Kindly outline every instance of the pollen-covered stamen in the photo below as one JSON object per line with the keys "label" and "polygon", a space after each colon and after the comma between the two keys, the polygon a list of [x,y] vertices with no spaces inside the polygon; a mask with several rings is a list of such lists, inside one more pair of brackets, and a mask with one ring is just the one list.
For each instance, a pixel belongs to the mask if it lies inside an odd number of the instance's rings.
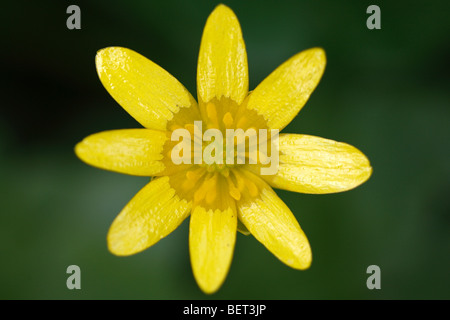
{"label": "pollen-covered stamen", "polygon": [[187,124],[183,127],[187,130],[188,130],[191,136],[191,138],[193,138],[195,134],[195,128],[194,124],[188,123],[190,124]]}
{"label": "pollen-covered stamen", "polygon": [[246,186],[249,192],[251,197],[255,197],[258,196],[259,192],[259,191],[256,185],[253,181],[246,179]]}
{"label": "pollen-covered stamen", "polygon": [[196,169],[187,171],[186,174],[186,180],[183,181],[182,186],[181,186],[183,191],[185,192],[189,191],[194,188],[197,183],[204,175],[206,171],[202,168],[198,168]]}
{"label": "pollen-covered stamen", "polygon": [[231,197],[238,201],[241,197],[241,194],[238,188],[237,188],[232,180],[231,176],[229,176],[227,177],[228,189],[229,193]]}
{"label": "pollen-covered stamen", "polygon": [[223,169],[219,172],[226,178],[228,178],[230,174],[230,170],[228,166],[224,165]]}
{"label": "pollen-covered stamen", "polygon": [[197,168],[192,170],[187,171],[186,176],[187,179],[192,180],[196,182],[204,175],[205,171],[201,168]]}
{"label": "pollen-covered stamen", "polygon": [[226,112],[223,117],[222,120],[222,121],[224,124],[226,129],[232,128],[233,123],[234,121],[233,117],[230,112]]}
{"label": "pollen-covered stamen", "polygon": [[254,182],[246,177],[243,176],[239,171],[240,170],[233,170],[232,172],[237,182],[237,188],[240,193],[248,192],[248,193],[251,197],[255,197],[258,196],[259,192],[258,188]]}
{"label": "pollen-covered stamen", "polygon": [[236,180],[237,184],[237,187],[240,192],[243,192],[245,189],[245,182],[243,178],[237,171],[238,170],[233,170],[233,175]]}
{"label": "pollen-covered stamen", "polygon": [[210,102],[206,105],[206,110],[207,116],[209,120],[208,125],[208,127],[212,127],[219,128],[219,125],[217,112],[216,105]]}
{"label": "pollen-covered stamen", "polygon": [[202,141],[201,130],[199,129],[196,130],[196,126],[195,125],[190,123],[185,125],[184,128],[189,131],[191,139],[195,142],[193,143],[198,143],[198,141]]}
{"label": "pollen-covered stamen", "polygon": [[237,123],[236,127],[239,128],[245,129],[245,127],[248,123],[248,119],[244,116],[242,116],[237,122]]}
{"label": "pollen-covered stamen", "polygon": [[[174,174],[170,178],[171,187],[175,189],[179,197],[192,202],[193,206],[201,206],[209,210],[226,210],[229,206],[229,201],[244,201],[259,194],[258,188],[254,182],[250,181],[240,166],[246,164],[253,164],[260,158],[255,151],[259,150],[259,144],[263,139],[259,135],[259,129],[267,129],[267,125],[264,119],[253,110],[249,110],[226,97],[221,98],[198,104],[201,111],[201,120],[185,122],[175,116],[168,129],[174,131],[178,129],[185,129],[189,132],[177,136],[182,137],[187,136],[185,145],[181,144],[181,139],[171,141],[165,145],[164,153],[166,161],[172,161],[168,166]],[[178,160],[185,152],[190,153],[191,161],[187,163],[183,162],[186,167],[176,170],[180,165],[171,159],[171,149],[180,144],[180,149],[174,149],[172,152]],[[181,153],[181,146],[187,147]]]}
{"label": "pollen-covered stamen", "polygon": [[213,176],[208,183],[208,188],[207,193],[205,199],[206,203],[210,205],[214,203],[217,197],[218,189],[218,175],[217,173],[213,175]]}
{"label": "pollen-covered stamen", "polygon": [[174,131],[178,129],[182,129],[183,127],[178,124],[174,124],[176,123],[169,125],[168,127],[169,131]]}
{"label": "pollen-covered stamen", "polygon": [[194,203],[198,203],[203,200],[206,196],[209,190],[214,189],[216,188],[216,184],[217,178],[215,173],[209,173],[207,177],[204,180],[202,184],[194,193]]}

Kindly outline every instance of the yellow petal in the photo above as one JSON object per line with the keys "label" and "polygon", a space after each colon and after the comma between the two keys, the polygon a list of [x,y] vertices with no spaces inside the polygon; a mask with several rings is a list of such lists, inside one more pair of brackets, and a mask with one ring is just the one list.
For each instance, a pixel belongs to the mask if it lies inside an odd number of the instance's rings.
{"label": "yellow petal", "polygon": [[258,187],[259,193],[256,198],[245,196],[239,201],[237,201],[238,215],[239,218],[255,238],[259,241],[281,261],[291,267],[297,269],[305,269],[310,266],[312,259],[312,255],[309,243],[305,235],[293,214],[285,204],[267,184],[259,178],[249,173],[245,173],[246,179],[251,179]]}
{"label": "yellow petal", "polygon": [[152,176],[161,172],[165,167],[162,161],[163,157],[162,153],[164,144],[167,139],[165,132],[147,129],[125,129],[121,130],[116,130],[106,131],[90,135],[81,142],[76,145],[75,150],[78,157],[85,162],[95,167],[127,174],[142,176]]}
{"label": "yellow petal", "polygon": [[260,176],[264,179],[273,187],[297,192],[317,194],[341,192],[354,188],[366,181],[370,177],[372,170],[369,161],[365,155],[355,147],[344,143],[313,136],[296,134],[281,134],[279,137],[280,154],[279,161],[280,159],[279,169],[276,175],[270,176]]}
{"label": "yellow petal", "polygon": [[175,194],[175,190],[169,186],[169,177],[161,177],[153,180],[137,193],[116,218],[111,226],[107,237],[109,250],[116,255],[122,256],[131,255],[144,250],[154,244],[177,228],[189,214],[191,206],[186,200],[182,200]]}
{"label": "yellow petal", "polygon": [[190,220],[189,243],[191,261],[193,273],[200,288],[206,293],[213,293],[219,289],[226,277],[232,260],[236,236],[237,218],[234,205],[226,210],[207,210],[200,206],[196,206],[193,210]]}
{"label": "yellow petal", "polygon": [[238,19],[230,8],[224,5],[219,5],[211,14],[206,23],[202,37],[198,62],[197,81],[198,95],[199,101],[206,103],[210,101],[214,98],[220,99],[222,96],[233,100],[239,104],[243,101],[248,92],[248,70],[246,49]]}
{"label": "yellow petal", "polygon": [[248,97],[247,106],[250,110],[256,110],[258,114],[263,116],[271,129],[282,129],[291,122],[305,104],[319,82],[324,71],[326,60],[325,54],[323,50],[319,48],[313,48],[299,53],[288,60],[280,66],[256,87]]}
{"label": "yellow petal", "polygon": [[189,92],[171,75],[161,67],[139,54],[129,49],[118,47],[109,47],[98,51],[96,58],[97,71],[101,81],[104,86],[114,99],[133,117],[146,128],[162,130],[166,130],[166,125],[181,108],[191,108],[195,111],[198,108],[195,101]]}

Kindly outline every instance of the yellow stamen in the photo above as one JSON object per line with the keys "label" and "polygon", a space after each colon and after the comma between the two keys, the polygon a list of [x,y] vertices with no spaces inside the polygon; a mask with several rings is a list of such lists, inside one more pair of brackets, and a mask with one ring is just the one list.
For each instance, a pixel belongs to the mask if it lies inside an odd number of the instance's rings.
{"label": "yellow stamen", "polygon": [[236,179],[237,183],[237,187],[240,192],[244,191],[245,185],[245,181],[242,177],[238,172],[237,170],[234,170],[232,171]]}
{"label": "yellow stamen", "polygon": [[209,174],[209,176],[205,178],[202,185],[195,191],[194,196],[194,201],[198,203],[199,202],[204,199],[207,193],[211,187],[215,186],[215,178],[214,180],[215,175],[213,174]]}
{"label": "yellow stamen", "polygon": [[190,190],[195,187],[196,182],[195,180],[191,180],[187,179],[183,181],[182,186],[181,186],[183,191],[186,192]]}
{"label": "yellow stamen", "polygon": [[228,178],[230,173],[230,169],[229,171],[228,167],[225,167],[221,172],[222,175],[226,178]]}
{"label": "yellow stamen", "polygon": [[239,201],[241,197],[241,194],[237,188],[232,188],[234,189],[230,189],[229,193],[235,200]]}
{"label": "yellow stamen", "polygon": [[244,116],[242,116],[238,121],[236,127],[239,128],[245,129],[244,127],[246,123],[247,125],[247,118]]}
{"label": "yellow stamen", "polygon": [[171,131],[173,131],[177,129],[183,128],[183,127],[177,124],[172,124],[169,129]]}
{"label": "yellow stamen", "polygon": [[195,191],[194,196],[194,202],[198,203],[199,202],[202,200],[203,200],[206,195],[207,190],[208,189],[204,188],[204,183],[200,188]]}
{"label": "yellow stamen", "polygon": [[204,169],[200,168],[192,170],[191,170],[186,173],[186,175],[187,179],[192,180],[196,182],[197,181],[204,175],[205,171]]}
{"label": "yellow stamen", "polygon": [[253,197],[254,197],[258,196],[259,192],[259,191],[256,185],[253,181],[247,179],[246,182],[246,186],[249,191],[250,195]]}
{"label": "yellow stamen", "polygon": [[183,127],[185,127],[185,129],[189,131],[191,135],[191,138],[195,137],[194,136],[194,128],[195,128],[194,124],[187,124]]}
{"label": "yellow stamen", "polygon": [[206,203],[211,204],[216,200],[217,194],[217,189],[215,185],[214,187],[209,190],[206,196]]}
{"label": "yellow stamen", "polygon": [[229,193],[235,200],[239,201],[241,197],[241,195],[240,191],[236,187],[230,178],[227,179],[228,185]]}
{"label": "yellow stamen", "polygon": [[207,191],[205,201],[207,202],[205,203],[211,204],[215,201],[217,194],[217,174],[215,174],[205,183],[206,185]]}
{"label": "yellow stamen", "polygon": [[182,190],[186,192],[194,188],[197,183],[198,180],[205,174],[205,170],[202,168],[197,168],[199,169],[190,170],[186,172],[186,178],[183,182],[181,186]]}
{"label": "yellow stamen", "polygon": [[222,120],[226,128],[231,128],[234,121],[234,120],[230,112],[226,112],[228,113],[224,113],[226,114],[224,115]]}
{"label": "yellow stamen", "polygon": [[216,106],[212,103],[208,103],[206,107],[206,110],[208,118],[212,121],[211,122],[217,126],[218,124],[217,113]]}

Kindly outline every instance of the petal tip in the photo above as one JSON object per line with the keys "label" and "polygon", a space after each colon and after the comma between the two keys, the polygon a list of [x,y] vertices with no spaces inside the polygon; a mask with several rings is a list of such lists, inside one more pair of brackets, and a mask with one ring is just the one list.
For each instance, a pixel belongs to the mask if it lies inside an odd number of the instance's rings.
{"label": "petal tip", "polygon": [[[200,272],[193,267],[193,274],[198,286],[201,290],[203,292],[206,294],[210,295],[216,293],[221,287],[225,281],[228,270],[226,273],[219,276],[215,276],[211,277],[211,274],[208,274],[209,272],[204,273]],[[211,272],[214,270],[210,270]]]}
{"label": "petal tip", "polygon": [[226,5],[224,4],[218,4],[214,9],[209,16],[208,20],[214,20],[216,21],[227,20],[229,21],[238,20],[236,15],[232,9]]}
{"label": "petal tip", "polygon": [[326,55],[325,50],[321,47],[314,47],[310,49],[310,50],[314,51],[316,55],[325,57]]}
{"label": "petal tip", "polygon": [[95,59],[95,63],[98,75],[101,77],[102,69],[103,71],[104,59],[108,54],[109,46],[108,48],[104,48],[97,51]]}
{"label": "petal tip", "polygon": [[116,256],[122,257],[127,256],[133,255],[142,251],[147,248],[134,248],[131,246],[127,246],[126,243],[127,243],[123,237],[118,236],[118,232],[115,227],[113,222],[107,235],[107,247],[109,252]]}
{"label": "petal tip", "polygon": [[107,241],[107,247],[109,252],[114,255],[119,256],[126,256],[126,254],[125,254],[118,249],[116,245],[112,243],[108,240]]}
{"label": "petal tip", "polygon": [[210,285],[212,284],[207,283],[203,283],[197,282],[199,287],[202,291],[202,292],[206,294],[211,295],[217,292],[221,286],[222,283],[218,284]]}
{"label": "petal tip", "polygon": [[97,51],[96,55],[95,60],[96,67],[99,74],[100,75],[104,68],[109,64],[119,64],[126,59],[130,52],[134,51],[123,47],[115,46],[111,46],[107,47],[101,49]]}
{"label": "petal tip", "polygon": [[234,13],[232,9],[226,5],[221,3],[216,6],[212,12],[213,13],[232,13],[234,16]]}
{"label": "petal tip", "polygon": [[83,158],[85,157],[83,157],[85,149],[85,145],[84,140],[75,145],[74,150],[75,155],[80,159],[84,161]]}
{"label": "petal tip", "polygon": [[302,233],[304,237],[304,241],[303,242],[298,249],[293,252],[293,256],[289,259],[284,261],[289,267],[299,270],[305,270],[309,269],[312,263],[312,251],[309,242],[306,237],[306,236],[302,230],[301,234]]}
{"label": "petal tip", "polygon": [[114,255],[119,256],[126,256],[126,255],[123,249],[123,246],[120,245],[121,241],[117,241],[116,237],[114,236],[114,232],[112,231],[114,227],[114,221],[108,232],[106,239],[108,251]]}
{"label": "petal tip", "polygon": [[97,51],[96,54],[95,60],[97,68],[102,61],[102,58],[108,54],[108,51],[113,47],[105,47],[107,48],[103,48]]}
{"label": "petal tip", "polygon": [[297,264],[295,268],[299,270],[306,270],[310,268],[312,263],[312,257],[311,250],[309,250],[309,253],[305,254],[305,256],[301,262]]}
{"label": "petal tip", "polygon": [[111,46],[107,47],[100,49],[96,52],[96,57],[109,54],[112,52],[117,51],[121,51],[130,50],[123,47],[117,46]]}
{"label": "petal tip", "polygon": [[326,58],[326,53],[324,49],[320,47],[316,47],[306,50],[308,51],[314,56],[314,60],[316,60],[322,67],[323,68],[325,67],[327,59]]}
{"label": "petal tip", "polygon": [[374,167],[370,166],[370,162],[367,169],[366,168],[366,173],[365,177],[361,183],[361,184],[364,183],[369,180],[373,173],[373,168]]}
{"label": "petal tip", "polygon": [[108,47],[107,47],[97,50],[96,55],[96,57],[100,56],[110,48]]}
{"label": "petal tip", "polygon": [[312,263],[312,252],[310,247],[309,244],[306,247],[302,246],[301,250],[295,253],[289,258],[285,258],[281,260],[283,262],[288,266],[294,269],[299,270],[305,270],[309,269]]}

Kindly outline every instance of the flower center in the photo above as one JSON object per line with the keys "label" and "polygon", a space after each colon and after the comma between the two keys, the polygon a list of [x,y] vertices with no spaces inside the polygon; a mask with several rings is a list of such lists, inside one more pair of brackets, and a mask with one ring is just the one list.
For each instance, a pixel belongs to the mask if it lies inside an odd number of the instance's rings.
{"label": "flower center", "polygon": [[[188,115],[178,113],[168,124],[168,128],[173,133],[178,129],[185,129],[189,138],[186,143],[169,140],[164,147],[164,162],[166,166],[166,172],[170,179],[170,183],[180,197],[193,202],[193,205],[200,205],[208,209],[218,209],[223,210],[230,206],[231,199],[240,200],[244,194],[248,197],[255,198],[259,193],[258,188],[251,180],[246,177],[247,173],[241,169],[243,165],[251,163],[257,164],[258,158],[258,153],[253,152],[266,137],[258,136],[257,130],[262,129],[267,130],[267,122],[253,110],[249,110],[243,105],[239,106],[229,98],[220,98],[200,105],[200,115],[198,120],[182,123]],[[177,157],[184,160],[177,164],[173,160]]]}

